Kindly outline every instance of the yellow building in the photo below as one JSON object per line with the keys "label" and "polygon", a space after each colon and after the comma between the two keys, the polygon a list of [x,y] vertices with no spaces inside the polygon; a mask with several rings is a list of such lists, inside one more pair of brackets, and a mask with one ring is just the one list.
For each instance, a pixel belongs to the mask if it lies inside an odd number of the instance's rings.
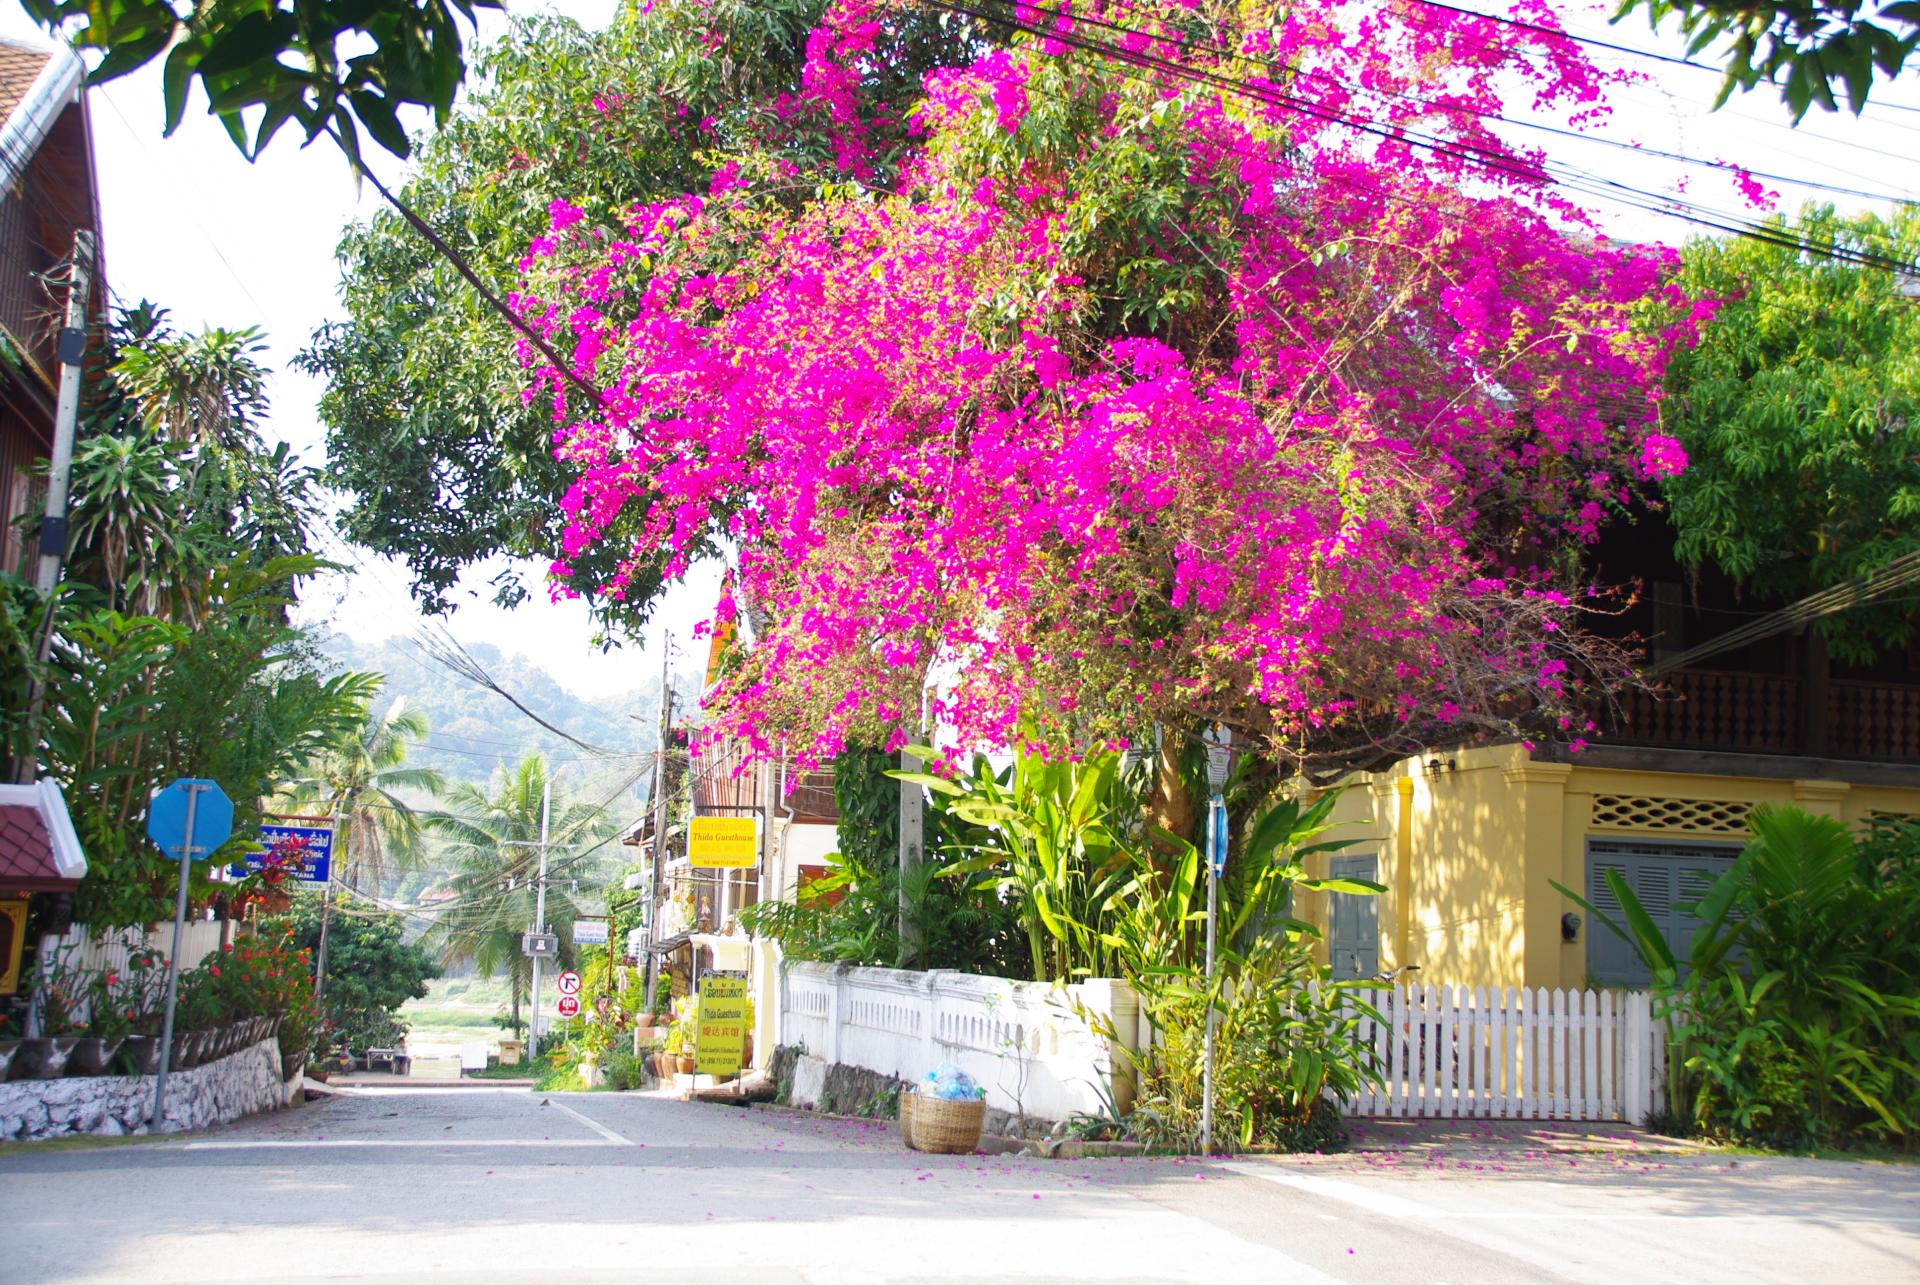
{"label": "yellow building", "polygon": [[1618,868],[1682,952],[1692,923],[1675,905],[1693,900],[1745,844],[1748,811],[1767,802],[1789,803],[1861,826],[1873,815],[1920,816],[1920,766],[1600,744],[1572,756],[1506,744],[1405,759],[1387,770],[1358,776],[1341,797],[1337,812],[1352,846],[1340,855],[1319,857],[1315,874],[1371,878],[1388,888],[1382,896],[1305,895],[1300,911],[1326,933],[1323,947],[1340,977],[1366,976],[1404,965],[1419,966],[1418,980],[1449,985],[1556,987],[1645,983],[1645,975],[1627,945],[1552,886],[1555,881],[1610,909],[1601,869]]}

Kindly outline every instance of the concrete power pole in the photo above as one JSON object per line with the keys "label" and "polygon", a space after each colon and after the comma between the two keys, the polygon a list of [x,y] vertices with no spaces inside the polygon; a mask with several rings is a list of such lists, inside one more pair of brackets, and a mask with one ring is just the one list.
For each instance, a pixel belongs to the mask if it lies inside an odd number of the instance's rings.
{"label": "concrete power pole", "polygon": [[[670,721],[671,696],[669,678],[671,637],[663,628],[661,641],[662,657],[659,697],[659,722],[653,790],[654,815],[650,903],[647,924],[647,941],[650,948],[657,942],[660,899],[663,887],[663,870],[666,854],[666,759]],[[654,1012],[658,978],[658,956],[649,948],[646,964],[645,1004],[648,1014]]]}
{"label": "concrete power pole", "polygon": [[94,235],[87,229],[75,231],[65,323],[57,341],[60,369],[53,444],[43,521],[41,527],[36,586],[43,597],[54,592],[67,544],[67,501],[86,346],[86,315],[90,294],[94,253]]}
{"label": "concrete power pole", "polygon": [[[68,544],[67,502],[83,370],[87,345],[86,322],[95,253],[95,237],[88,229],[75,230],[65,321],[56,343],[60,369],[48,487],[38,540],[39,554],[34,583],[46,603],[35,655],[42,670],[50,655],[54,616],[54,598]],[[31,785],[37,772],[36,755],[30,748],[5,764],[6,779]],[[44,694],[37,673],[28,691],[29,746],[35,744]]]}
{"label": "concrete power pole", "polygon": [[[551,777],[550,772],[544,784],[536,893],[535,933],[544,934],[546,930],[545,911],[551,794]],[[530,1058],[538,1058],[540,1038],[540,1011],[541,955],[536,953],[531,956],[531,1010],[529,1050]]]}

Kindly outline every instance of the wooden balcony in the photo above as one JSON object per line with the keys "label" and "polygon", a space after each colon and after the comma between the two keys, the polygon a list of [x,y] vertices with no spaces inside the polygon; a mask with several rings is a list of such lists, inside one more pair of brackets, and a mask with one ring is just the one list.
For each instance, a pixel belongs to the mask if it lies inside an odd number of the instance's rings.
{"label": "wooden balcony", "polygon": [[1602,738],[1606,743],[1726,752],[1794,755],[1920,763],[1920,685],[1823,680],[1812,691],[1804,680],[1789,676],[1688,669],[1662,676],[1653,690],[1624,693],[1619,716]]}

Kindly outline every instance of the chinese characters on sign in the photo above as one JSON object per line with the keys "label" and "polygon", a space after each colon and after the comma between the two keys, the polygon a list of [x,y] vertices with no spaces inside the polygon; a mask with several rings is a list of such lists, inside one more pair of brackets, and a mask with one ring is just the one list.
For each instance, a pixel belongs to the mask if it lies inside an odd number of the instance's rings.
{"label": "chinese characters on sign", "polygon": [[696,1034],[696,1073],[730,1076],[743,1067],[746,1029],[747,985],[745,977],[713,976],[702,981],[699,988],[698,1023]]}

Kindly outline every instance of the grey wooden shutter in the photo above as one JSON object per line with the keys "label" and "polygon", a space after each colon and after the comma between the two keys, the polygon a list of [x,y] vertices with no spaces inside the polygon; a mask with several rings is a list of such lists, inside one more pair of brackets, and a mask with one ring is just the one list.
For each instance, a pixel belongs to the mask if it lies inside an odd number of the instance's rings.
{"label": "grey wooden shutter", "polygon": [[[1657,926],[1683,969],[1699,919],[1691,912],[1693,905],[1731,864],[1740,849],[1723,845],[1593,840],[1588,845],[1587,900],[1626,929],[1625,913],[1605,883],[1604,871],[1618,870]],[[1651,984],[1651,972],[1634,947],[1600,922],[1586,927],[1589,984],[1640,987]]]}
{"label": "grey wooden shutter", "polygon": [[[1330,897],[1330,960],[1335,979],[1370,978],[1379,971],[1378,928],[1378,896],[1334,893]],[[1356,856],[1333,856],[1329,863],[1329,877],[1377,881],[1377,859],[1374,855]]]}

